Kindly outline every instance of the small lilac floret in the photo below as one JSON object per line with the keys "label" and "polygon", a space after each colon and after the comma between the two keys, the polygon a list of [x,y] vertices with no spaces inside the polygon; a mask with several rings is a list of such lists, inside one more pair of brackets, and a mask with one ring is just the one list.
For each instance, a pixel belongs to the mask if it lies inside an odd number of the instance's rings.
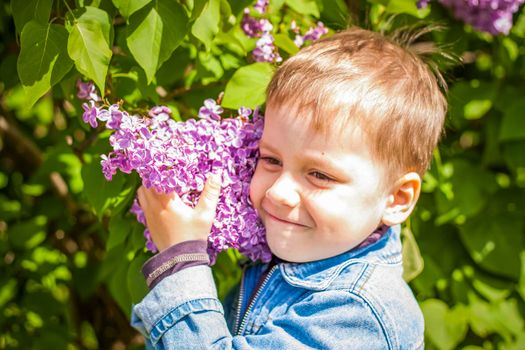
{"label": "small lilac floret", "polygon": [[91,82],[83,82],[79,79],[76,84],[77,86],[77,97],[82,100],[87,100],[100,101],[100,97],[98,95],[96,91],[95,85]]}
{"label": "small lilac floret", "polygon": [[430,1],[431,0],[418,0],[416,4],[416,5],[418,9],[422,9],[427,7]]}
{"label": "small lilac floret", "polygon": [[84,110],[84,114],[83,112],[82,118],[85,123],[90,123],[91,127],[96,128],[98,125],[97,118],[99,111],[98,109],[95,105],[93,101],[90,101],[90,103],[84,103],[83,102],[82,107]]}
{"label": "small lilac floret", "polygon": [[257,0],[253,8],[261,14],[264,14],[266,11],[269,4],[269,0]]}
{"label": "small lilac floret", "polygon": [[[252,121],[248,118],[253,112],[247,108],[240,108],[236,118],[221,118],[222,108],[212,99],[207,99],[199,112],[199,119],[190,119],[184,122],[176,122],[170,117],[171,111],[166,106],[158,106],[151,109],[147,117],[135,116],[121,110],[119,104],[97,110],[95,105],[86,106],[87,122],[104,121],[107,128],[113,131],[108,141],[113,149],[109,154],[101,156],[102,169],[106,179],[111,180],[118,170],[125,173],[136,171],[142,180],[143,185],[148,188],[154,188],[157,192],[168,193],[175,191],[188,206],[194,207],[199,199],[207,177],[212,173],[218,173],[222,175],[223,182],[215,219],[208,240],[208,251],[213,262],[218,252],[230,248],[235,248],[252,260],[270,261],[271,254],[266,242],[264,227],[249,199],[249,185],[255,169],[258,155],[258,143],[262,134],[263,120],[257,108],[253,113]],[[157,249],[151,239],[144,214],[136,198],[130,210],[146,228],[144,234],[147,249],[156,253]]]}
{"label": "small lilac floret", "polygon": [[261,37],[257,40],[256,44],[256,48],[252,52],[253,57],[256,62],[281,62],[282,59],[278,52],[276,47],[274,45],[274,39],[272,35],[268,33],[263,33]]}
{"label": "small lilac floret", "polygon": [[198,114],[199,118],[216,120],[216,121],[220,120],[220,115],[223,111],[223,108],[219,105],[217,104],[215,100],[211,99],[206,99],[204,102],[204,106],[199,109],[199,113]]}
{"label": "small lilac floret", "polygon": [[310,29],[303,35],[298,34],[297,32],[294,42],[298,47],[302,47],[306,41],[314,41],[318,40],[324,35],[328,33],[328,29],[326,28],[322,22],[318,22],[316,27],[312,28],[308,28]]}

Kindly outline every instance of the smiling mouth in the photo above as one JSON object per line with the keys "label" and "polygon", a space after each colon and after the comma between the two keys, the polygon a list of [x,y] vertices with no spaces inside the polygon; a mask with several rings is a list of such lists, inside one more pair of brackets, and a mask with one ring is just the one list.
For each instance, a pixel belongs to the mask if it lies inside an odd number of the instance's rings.
{"label": "smiling mouth", "polygon": [[277,222],[290,225],[294,225],[300,227],[306,227],[306,226],[301,224],[289,221],[284,220],[277,217],[273,215],[268,212],[266,212],[267,215],[269,219],[270,219]]}

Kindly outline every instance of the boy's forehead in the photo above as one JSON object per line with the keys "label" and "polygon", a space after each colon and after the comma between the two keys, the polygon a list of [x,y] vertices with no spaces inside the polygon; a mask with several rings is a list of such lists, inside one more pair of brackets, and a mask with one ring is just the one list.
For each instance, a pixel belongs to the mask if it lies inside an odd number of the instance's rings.
{"label": "boy's forehead", "polygon": [[[316,125],[312,111],[305,108],[300,108],[286,104],[278,105],[272,104],[267,107],[265,114],[265,127],[262,140],[262,144],[273,143],[278,143],[284,146],[289,143],[300,144],[304,144],[304,148],[317,148],[322,149],[326,148],[335,149],[342,149],[359,148],[364,147],[370,150],[366,136],[363,132],[362,128],[356,123],[334,115],[325,117],[332,119],[325,127],[320,128]],[[287,129],[287,132],[282,132],[282,129]]]}
{"label": "boy's forehead", "polygon": [[275,118],[284,119],[283,122],[293,127],[302,134],[310,134],[310,136],[320,136],[327,139],[339,139],[343,142],[347,142],[357,137],[363,137],[363,129],[358,118],[349,118],[344,108],[331,106],[327,108],[316,106],[310,106],[287,102],[281,103],[272,101],[267,104],[265,114],[265,118],[271,120]]}

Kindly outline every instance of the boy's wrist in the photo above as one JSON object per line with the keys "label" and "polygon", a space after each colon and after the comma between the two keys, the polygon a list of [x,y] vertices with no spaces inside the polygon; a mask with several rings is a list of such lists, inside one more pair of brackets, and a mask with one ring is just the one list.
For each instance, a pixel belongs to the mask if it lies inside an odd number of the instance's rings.
{"label": "boy's wrist", "polygon": [[154,256],[145,262],[142,268],[142,272],[146,280],[148,287],[151,289],[166,277],[178,271],[192,266],[205,265],[209,265],[210,259],[206,249],[208,245],[206,240],[189,240],[174,245]]}

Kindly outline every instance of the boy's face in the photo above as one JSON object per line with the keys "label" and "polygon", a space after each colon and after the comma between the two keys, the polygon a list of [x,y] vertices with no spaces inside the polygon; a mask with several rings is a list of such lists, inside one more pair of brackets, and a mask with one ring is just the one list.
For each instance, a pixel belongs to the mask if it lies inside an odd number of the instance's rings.
{"label": "boy's face", "polygon": [[273,253],[280,258],[292,262],[304,262],[318,260],[338,255],[356,246],[378,227],[381,222],[386,206],[388,194],[384,189],[384,169],[373,161],[366,141],[359,129],[350,125],[343,132],[322,134],[311,129],[305,121],[298,118],[288,117],[293,110],[269,105],[266,111],[264,129],[260,144],[260,156],[255,173],[251,182],[250,197],[265,226],[268,244]]}

